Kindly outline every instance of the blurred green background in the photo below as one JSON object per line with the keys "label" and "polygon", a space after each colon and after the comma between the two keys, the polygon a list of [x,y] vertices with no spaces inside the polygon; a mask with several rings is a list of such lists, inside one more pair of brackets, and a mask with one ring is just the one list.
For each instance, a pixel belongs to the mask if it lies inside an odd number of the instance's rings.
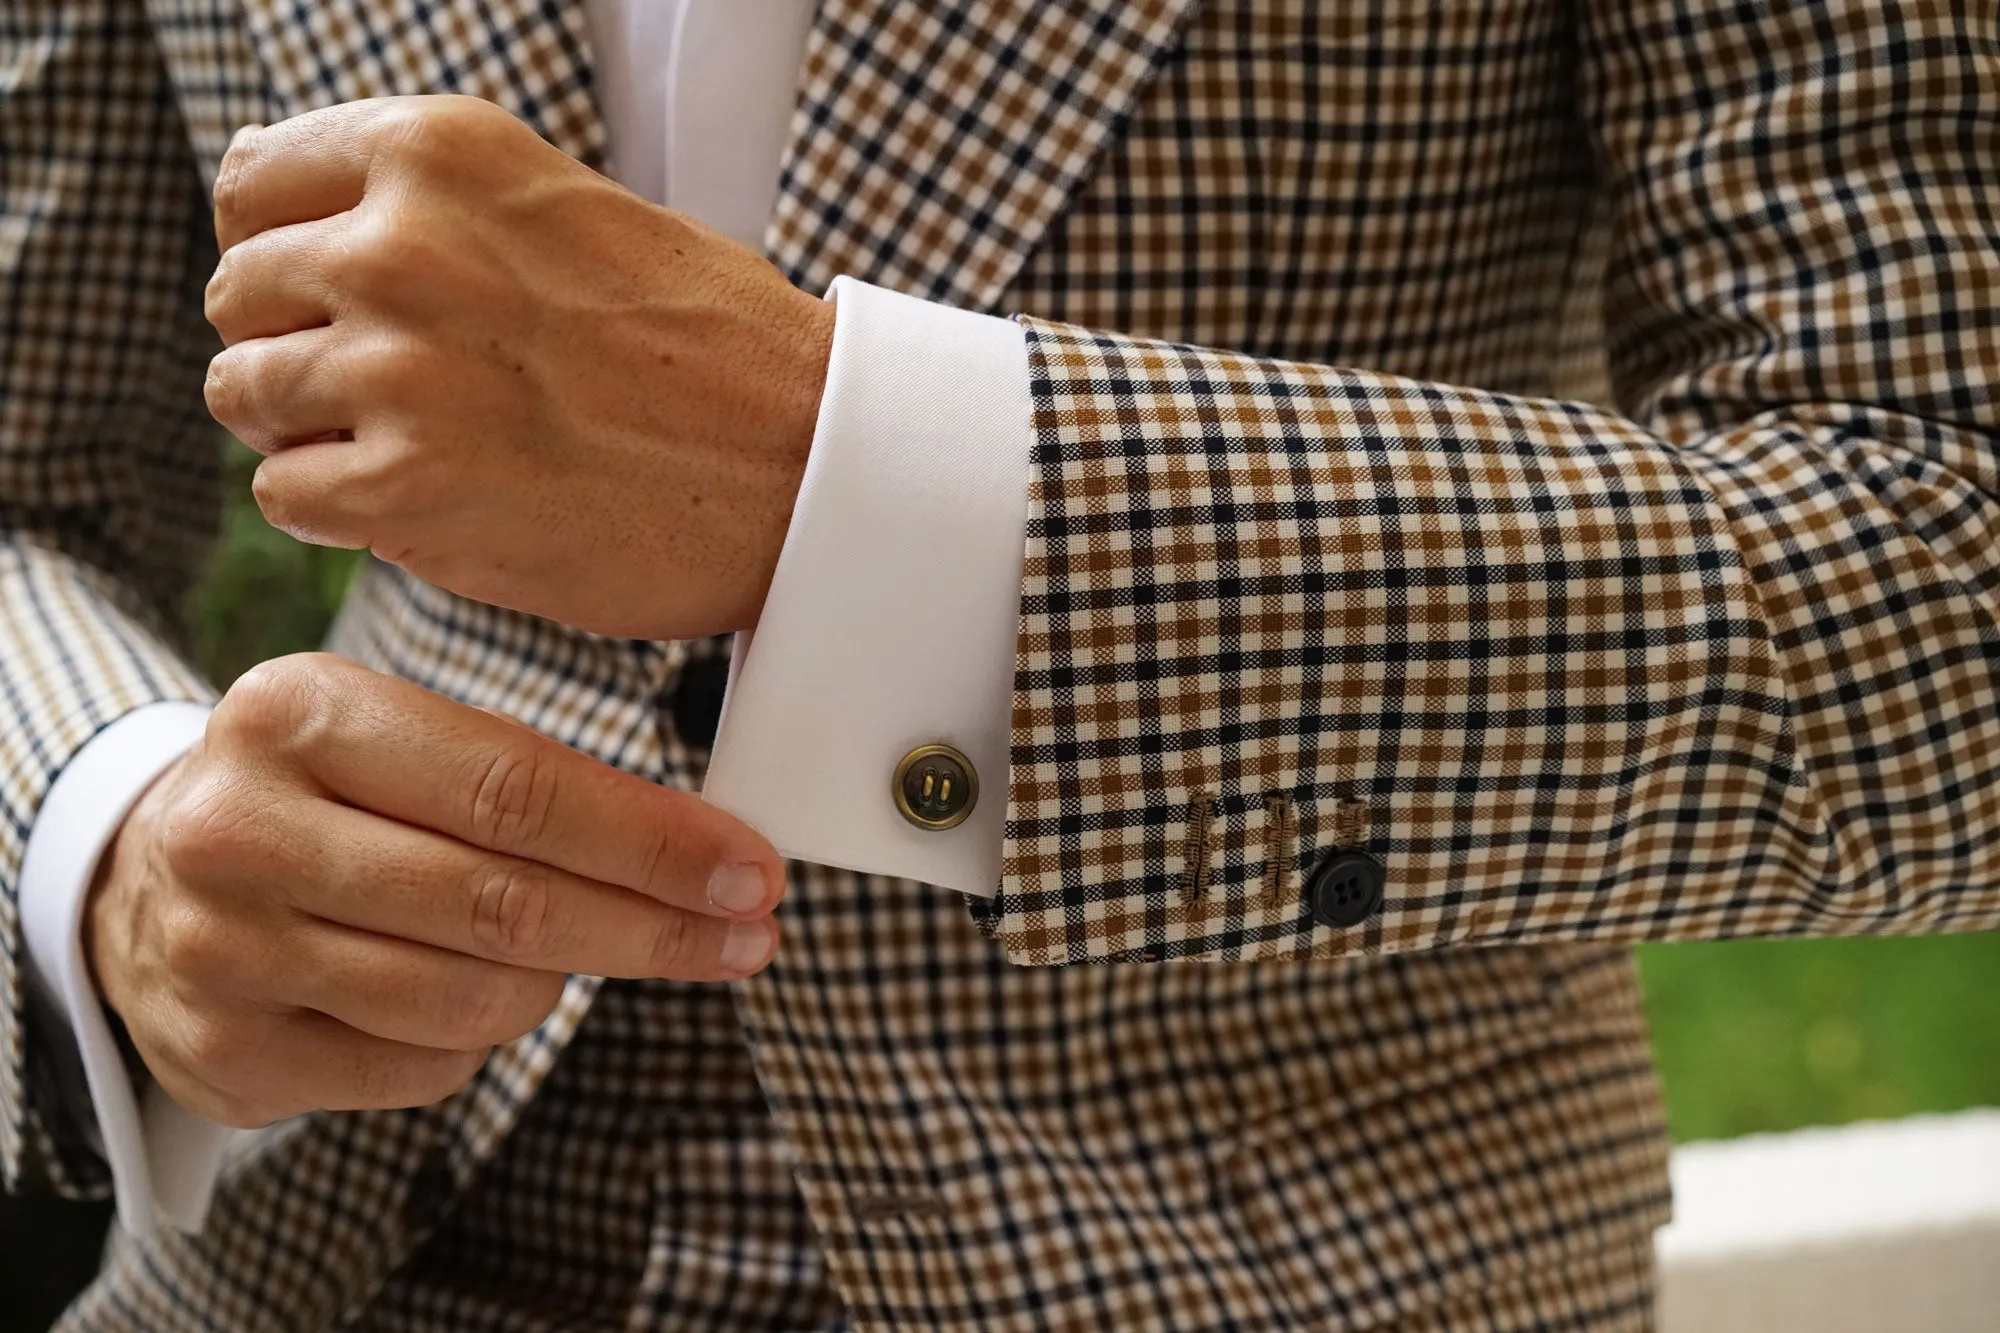
{"label": "blurred green background", "polygon": [[[1750,942],[1642,947],[1639,953],[1647,1004],[1675,1136],[1682,1141],[2000,1104],[2000,933],[1936,938]],[[231,444],[228,455],[231,495],[223,546],[192,611],[199,655],[215,679],[225,682],[258,660],[315,645],[357,562],[352,554],[301,546],[264,525],[247,492],[255,456]],[[42,1329],[64,1295],[86,1276],[105,1211],[36,1201],[0,1206],[0,1333]],[[68,1262],[37,1262],[54,1248]]]}

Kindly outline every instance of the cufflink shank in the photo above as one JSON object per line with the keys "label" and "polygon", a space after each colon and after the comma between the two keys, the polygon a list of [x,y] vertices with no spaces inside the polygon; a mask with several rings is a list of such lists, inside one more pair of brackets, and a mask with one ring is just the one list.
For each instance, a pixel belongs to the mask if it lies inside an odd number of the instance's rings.
{"label": "cufflink shank", "polygon": [[969,759],[961,752],[949,746],[933,744],[915,748],[902,758],[892,778],[892,792],[898,810],[909,823],[927,831],[942,831],[958,826],[969,816],[978,798],[977,775]]}

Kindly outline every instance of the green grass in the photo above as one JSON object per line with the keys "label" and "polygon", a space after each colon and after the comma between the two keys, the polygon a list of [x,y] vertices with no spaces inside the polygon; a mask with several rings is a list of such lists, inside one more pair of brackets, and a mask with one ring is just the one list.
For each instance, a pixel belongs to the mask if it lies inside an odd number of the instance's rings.
{"label": "green grass", "polygon": [[2000,933],[1923,938],[1759,941],[1647,946],[1639,951],[1647,1008],[1676,1138],[1686,1140],[2000,1104]]}
{"label": "green grass", "polygon": [[[1649,946],[1640,951],[1648,1011],[1677,1138],[1709,1138],[2000,1103],[2000,934],[1943,938],[1787,941]],[[356,563],[353,554],[303,547],[266,526],[247,496],[254,455],[232,445],[229,455],[232,494],[221,553],[194,607],[199,646],[206,668],[224,682],[263,658],[316,645]]]}

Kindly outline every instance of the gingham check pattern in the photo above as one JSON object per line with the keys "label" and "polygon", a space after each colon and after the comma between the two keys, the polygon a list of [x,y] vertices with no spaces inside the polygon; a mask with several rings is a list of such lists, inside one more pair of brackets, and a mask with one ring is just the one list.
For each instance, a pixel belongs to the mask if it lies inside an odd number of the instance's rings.
{"label": "gingham check pattern", "polygon": [[[1709,6],[1663,3],[1586,5],[1574,72],[1555,9],[1523,6],[1523,31],[1483,29],[1462,9],[1394,22],[1270,5],[1172,68],[1161,122],[1135,118],[1025,286],[1065,319],[1228,351],[1031,323],[1037,445],[1017,678],[1006,873],[985,924],[1020,962],[1341,956],[1481,943],[1979,929],[2000,918],[2000,82],[2000,8],[1989,4]],[[1594,153],[1616,235],[1605,312],[1615,394],[1632,416],[1551,399],[1564,269],[1574,260],[1585,168],[1563,146]],[[1281,855],[1305,871],[1335,842],[1333,811],[1359,805],[1389,876],[1387,909],[1356,930],[1317,926]],[[1246,135],[1188,136],[1211,105],[1254,105],[1285,81],[1255,63],[1273,48],[1325,55],[1339,73],[1286,107],[1303,128],[1277,152]],[[1436,89],[1476,77],[1496,86],[1476,116],[1440,118]],[[1297,812],[1297,842],[1267,836],[1273,801]],[[1339,116],[1342,94],[1359,97],[1366,129]]]}
{"label": "gingham check pattern", "polygon": [[[295,1121],[233,1167],[203,1236],[119,1249],[71,1329],[824,1328],[1176,1328],[1610,1329],[1649,1323],[1651,1230],[1665,1214],[1664,1134],[1623,939],[1759,931],[1962,928],[1994,919],[1994,578],[1997,13],[1990,5],[1403,4],[822,0],[769,251],[802,284],[848,272],[940,300],[1043,317],[1031,325],[1038,429],[1005,891],[978,931],[955,900],[920,886],[797,866],[780,962],[734,991],[574,982],[557,1015],[439,1109]],[[39,793],[90,731],[138,700],[201,692],[146,617],[172,596],[213,513],[197,389],[207,248],[197,190],[236,125],[358,95],[454,88],[493,97],[586,160],[601,152],[577,7],[557,0],[17,0],[0,19],[0,282],[0,503],[7,505],[1,883],[8,891]],[[351,599],[336,644],[370,664],[515,715],[607,761],[679,786],[702,773],[662,706],[682,666],[719,646],[616,644],[470,604],[378,568]],[[1299,878],[1331,842],[1367,844],[1390,868],[1388,911],[1343,938],[1298,915]],[[26,1122],[70,1139],[41,1079],[24,1086],[18,1004],[6,1004],[0,1140],[11,1173]],[[1262,964],[1016,967],[1178,954]],[[1607,336],[1624,418],[1549,395],[1602,396]],[[0,920],[0,983],[19,991],[12,919]]]}

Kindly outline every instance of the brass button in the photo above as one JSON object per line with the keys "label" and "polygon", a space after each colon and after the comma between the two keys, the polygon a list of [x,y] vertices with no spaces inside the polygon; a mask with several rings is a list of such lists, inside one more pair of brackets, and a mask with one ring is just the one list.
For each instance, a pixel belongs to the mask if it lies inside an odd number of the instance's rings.
{"label": "brass button", "polygon": [[896,806],[908,822],[924,830],[939,831],[955,827],[967,818],[978,798],[977,776],[969,759],[957,749],[942,745],[926,745],[911,751],[898,763],[892,786]]}

